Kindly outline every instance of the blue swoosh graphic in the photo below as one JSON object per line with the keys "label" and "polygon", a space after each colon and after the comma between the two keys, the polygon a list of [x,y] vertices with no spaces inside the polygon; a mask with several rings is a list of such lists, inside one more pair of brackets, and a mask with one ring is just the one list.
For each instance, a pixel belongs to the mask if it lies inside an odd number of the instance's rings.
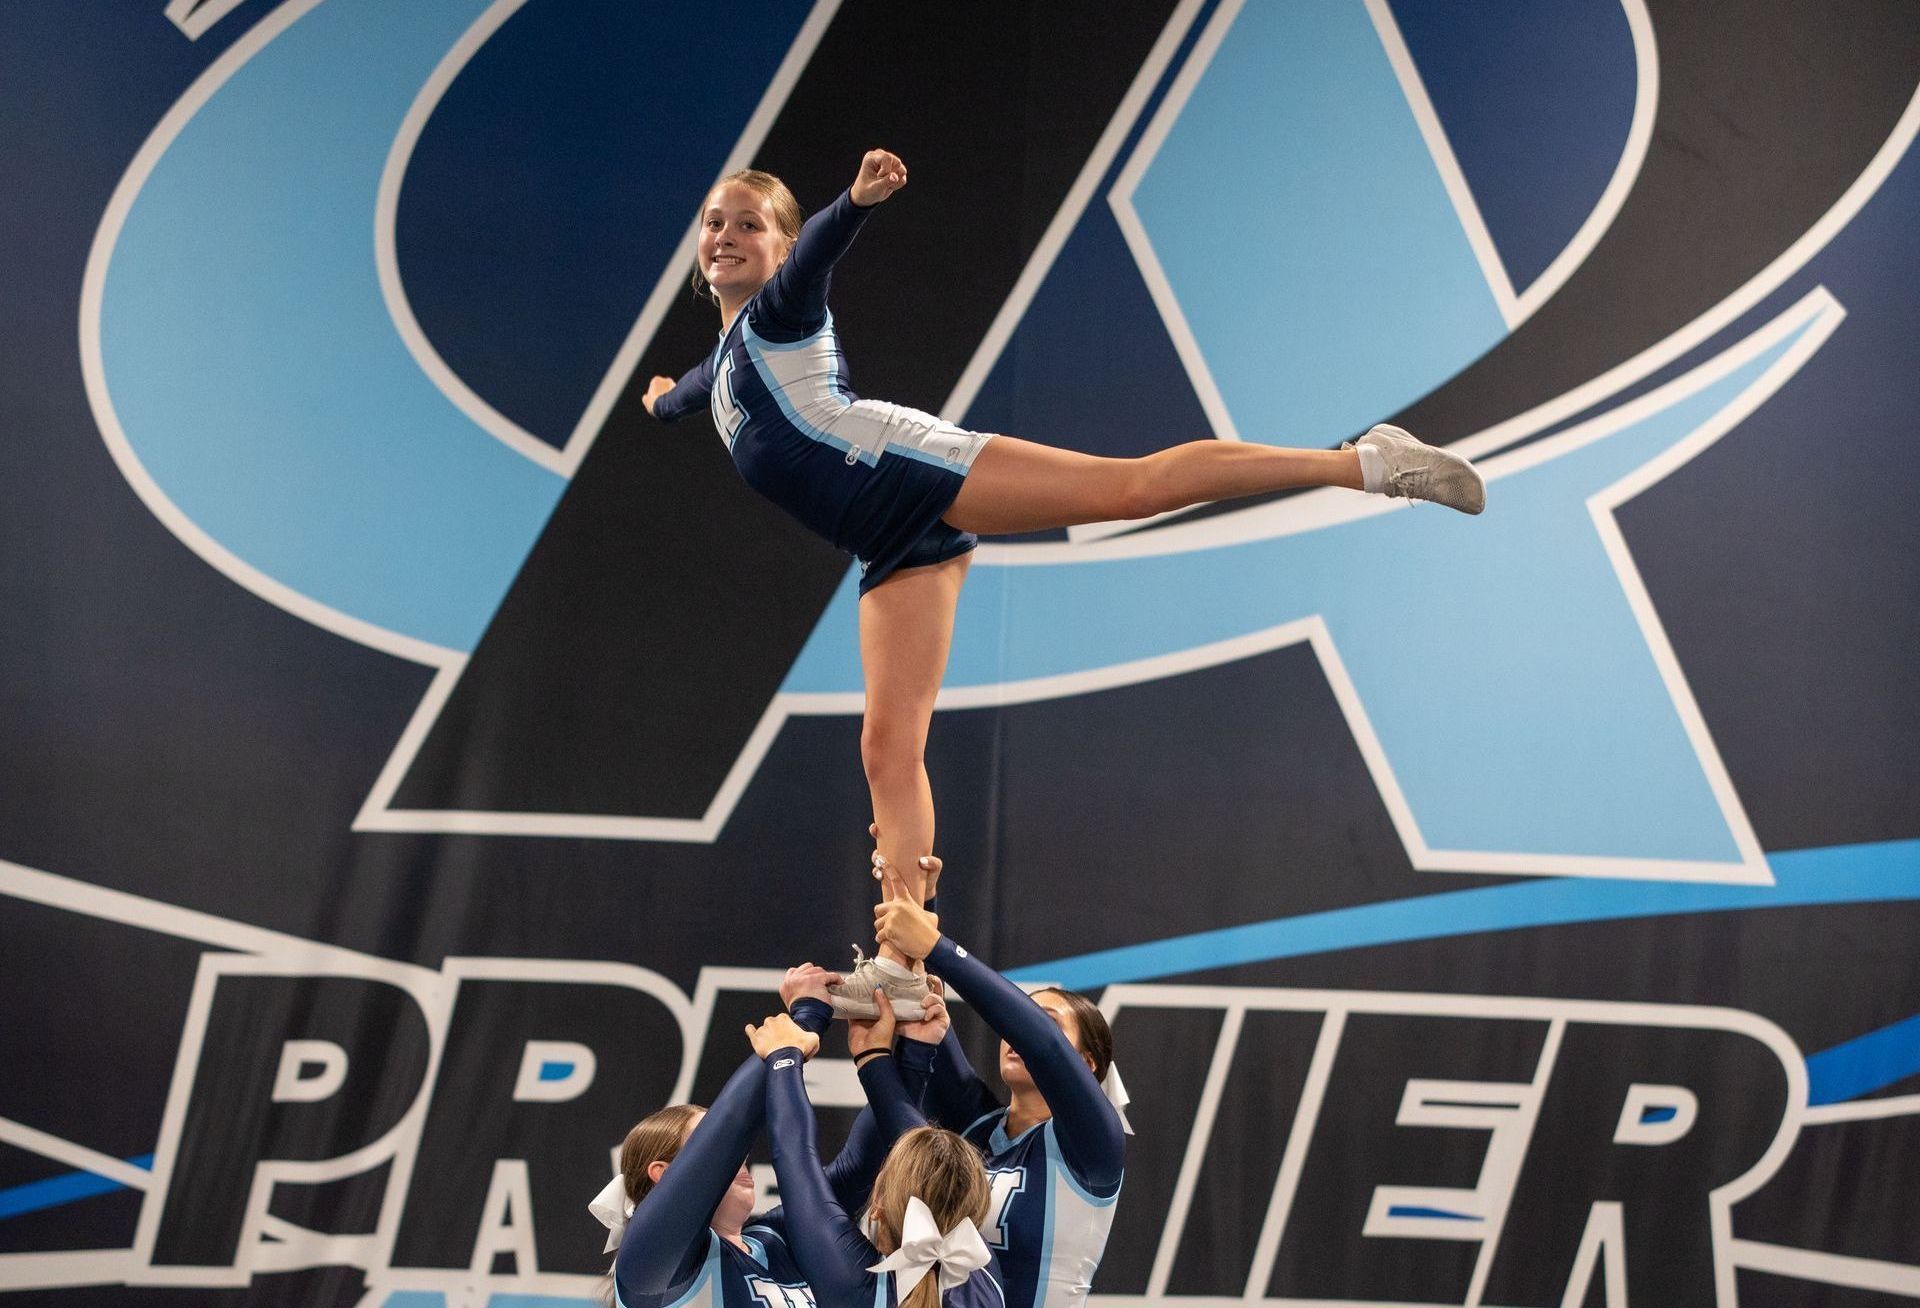
{"label": "blue swoosh graphic", "polygon": [[[1078,989],[1149,980],[1202,970],[1367,947],[1499,931],[1681,914],[1920,899],[1920,839],[1772,853],[1767,856],[1776,881],[1772,886],[1624,881],[1572,878],[1543,879],[1367,905],[1221,929],[1039,963],[1008,973],[1015,981],[1047,981]],[[1904,1075],[1920,1070],[1920,1031],[1904,1044],[1912,1060]]]}
{"label": "blue swoosh graphic", "polygon": [[1870,1093],[1920,1072],[1920,1014],[1807,1057],[1809,1104],[1817,1105],[1845,1102]]}
{"label": "blue swoosh graphic", "polygon": [[[124,1188],[120,1182],[87,1171],[74,1171],[0,1190],[0,1220],[86,1199]],[[150,1170],[154,1155],[146,1154],[124,1160],[130,1165]]]}

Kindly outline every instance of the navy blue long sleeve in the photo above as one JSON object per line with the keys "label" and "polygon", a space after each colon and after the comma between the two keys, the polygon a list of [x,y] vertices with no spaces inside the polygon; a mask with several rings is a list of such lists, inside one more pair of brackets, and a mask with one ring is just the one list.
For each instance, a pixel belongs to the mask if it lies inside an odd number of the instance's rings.
{"label": "navy blue long sleeve", "polygon": [[[878,1276],[865,1270],[881,1258],[829,1187],[818,1157],[816,1121],[804,1084],[803,1060],[796,1049],[778,1050],[766,1060],[765,1100],[775,1169],[783,1199],[788,1243],[821,1308],[870,1308]],[[882,1121],[918,1120],[909,1104],[901,1114],[907,1095],[891,1058],[877,1058],[859,1069],[870,1100],[891,1104],[885,1112],[875,1111]],[[888,1136],[885,1147],[890,1151],[894,1137]]]}
{"label": "navy blue long sleeve", "polygon": [[751,1054],[731,1077],[653,1189],[642,1200],[627,1223],[616,1257],[614,1276],[623,1298],[660,1294],[691,1276],[705,1255],[709,1225],[714,1212],[739,1169],[764,1116],[765,1063]]}
{"label": "navy blue long sleeve", "polygon": [[813,215],[804,224],[788,257],[749,305],[756,330],[773,329],[773,338],[801,339],[817,331],[827,318],[827,300],[833,267],[848,250],[873,209],[853,203],[850,190],[841,193],[830,205]]}
{"label": "navy blue long sleeve", "polygon": [[674,422],[705,406],[711,393],[715,375],[714,358],[710,356],[684,374],[670,391],[656,399],[652,416],[663,422]]}
{"label": "navy blue long sleeve", "polygon": [[979,1075],[968,1059],[954,1030],[950,1028],[936,1048],[923,1102],[929,1117],[948,1129],[961,1132],[986,1115],[1005,1108],[1006,1104]]}
{"label": "navy blue long sleeve", "polygon": [[[626,1298],[661,1293],[692,1276],[703,1258],[712,1215],[735,1177],[765,1116],[765,1062],[751,1052],[731,1077],[653,1189],[636,1208],[623,1233],[614,1268],[617,1283]],[[831,1019],[831,1009],[823,1003],[796,1005],[793,1019],[803,1028],[819,1035]]]}
{"label": "navy blue long sleeve", "polygon": [[[929,967],[978,1011],[983,1019],[1020,1055],[1050,1111],[1063,1159],[1077,1181],[1093,1193],[1109,1193],[1119,1184],[1124,1168],[1124,1132],[1117,1115],[1084,1061],[1049,1015],[1017,986],[943,935],[926,961]],[[950,1061],[943,1045],[943,1062]]]}

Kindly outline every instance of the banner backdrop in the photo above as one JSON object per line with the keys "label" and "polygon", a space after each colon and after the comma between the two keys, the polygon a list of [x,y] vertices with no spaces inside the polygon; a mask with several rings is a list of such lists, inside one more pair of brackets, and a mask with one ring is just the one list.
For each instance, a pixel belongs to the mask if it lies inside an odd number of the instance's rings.
{"label": "banner backdrop", "polygon": [[[882,145],[912,171],[836,272],[832,302],[855,388],[981,429],[1122,455],[1198,437],[1328,447],[1386,418],[1477,459],[1491,483],[1484,518],[1330,490],[982,545],[970,571],[931,747],[947,932],[1015,977],[1086,990],[1113,1020],[1137,1132],[1095,1302],[1577,1306],[1886,1305],[1920,1298],[1920,527],[1912,486],[1920,391],[1920,7],[1902,0],[1208,0],[940,5],[741,0],[719,7],[581,0],[12,0],[0,14],[0,877],[0,1287],[33,1304],[555,1305],[600,1293],[602,1231],[585,1211],[627,1126],[660,1104],[713,1095],[788,963],[841,964],[870,927],[855,570],[741,485],[709,420],[655,424],[638,397],[711,350],[717,314],[687,288],[695,210],[714,177],[753,162],[822,207]],[[859,1092],[837,1043],[812,1068],[829,1139],[849,1124]],[[978,1059],[993,1037],[959,1013]]]}

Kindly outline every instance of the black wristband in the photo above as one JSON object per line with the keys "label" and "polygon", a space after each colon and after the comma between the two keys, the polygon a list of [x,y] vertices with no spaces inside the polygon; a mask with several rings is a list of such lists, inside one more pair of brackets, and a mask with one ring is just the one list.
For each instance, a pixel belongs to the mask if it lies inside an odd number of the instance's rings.
{"label": "black wristband", "polygon": [[883,1056],[891,1056],[891,1050],[884,1048],[873,1048],[862,1052],[854,1057],[854,1064],[857,1069],[865,1065],[865,1063],[875,1058]]}

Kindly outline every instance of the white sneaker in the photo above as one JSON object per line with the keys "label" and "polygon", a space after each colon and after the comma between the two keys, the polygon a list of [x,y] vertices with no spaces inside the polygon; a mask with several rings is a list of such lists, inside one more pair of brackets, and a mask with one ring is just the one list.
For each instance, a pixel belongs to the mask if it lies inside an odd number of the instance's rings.
{"label": "white sneaker", "polygon": [[905,978],[892,976],[880,969],[876,959],[865,956],[860,946],[854,945],[855,964],[842,982],[827,988],[834,1017],[842,1019],[873,1020],[879,1016],[879,1004],[883,999],[890,1004],[897,1020],[909,1022],[920,1021],[925,1017],[924,1003],[929,991],[924,975],[917,972]]}
{"label": "white sneaker", "polygon": [[1357,445],[1375,450],[1384,461],[1386,476],[1381,492],[1389,496],[1432,501],[1471,515],[1481,514],[1485,506],[1485,481],[1479,472],[1465,459],[1447,450],[1430,446],[1395,425],[1378,424],[1358,440]]}

